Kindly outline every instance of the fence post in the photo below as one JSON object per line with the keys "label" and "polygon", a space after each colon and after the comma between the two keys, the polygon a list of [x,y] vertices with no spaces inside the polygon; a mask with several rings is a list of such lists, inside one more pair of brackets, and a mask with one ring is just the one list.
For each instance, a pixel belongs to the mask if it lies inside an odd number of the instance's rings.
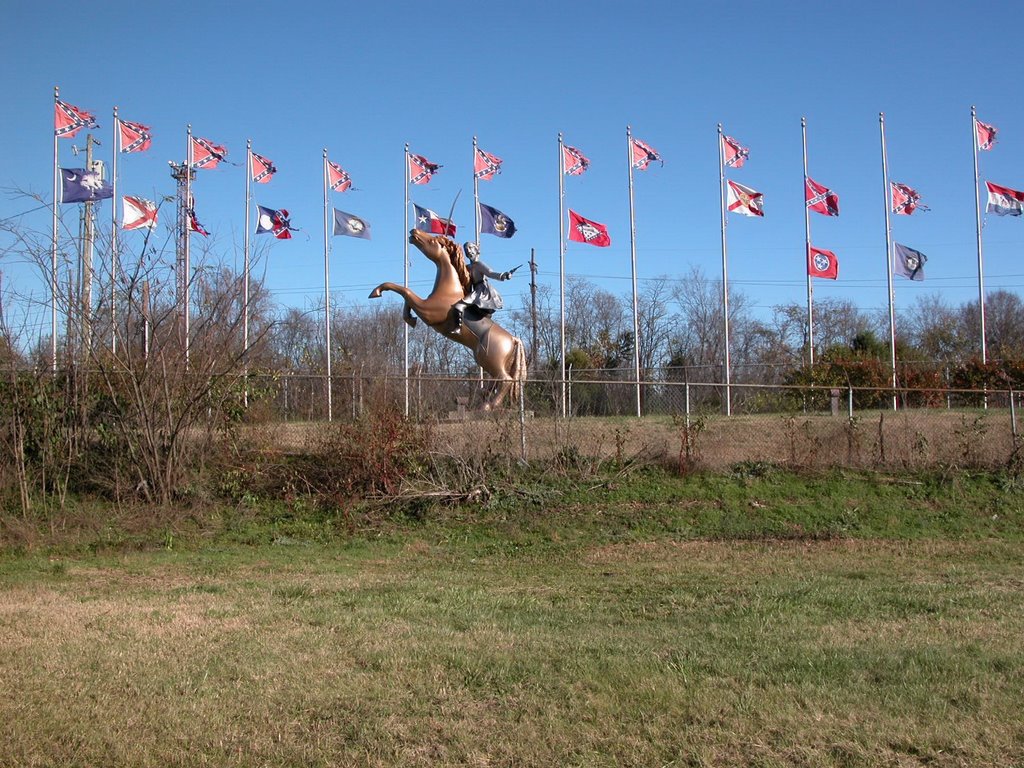
{"label": "fence post", "polygon": [[852,385],[848,385],[848,418],[852,419],[854,412],[854,407],[853,390]]}
{"label": "fence post", "polygon": [[527,447],[526,434],[525,411],[525,395],[526,383],[525,379],[519,385],[519,410],[520,432],[521,462],[527,464]]}
{"label": "fence post", "polygon": [[566,372],[567,380],[566,390],[567,402],[567,407],[566,416],[567,418],[571,417],[572,411],[572,364],[570,364]]}
{"label": "fence post", "polygon": [[685,397],[685,423],[688,429],[690,425],[690,385],[688,381],[684,383]]}
{"label": "fence post", "polygon": [[1009,392],[1010,412],[1011,418],[1011,429],[1013,438],[1016,439],[1018,434],[1017,430],[1015,400],[1015,392],[1011,389]]}

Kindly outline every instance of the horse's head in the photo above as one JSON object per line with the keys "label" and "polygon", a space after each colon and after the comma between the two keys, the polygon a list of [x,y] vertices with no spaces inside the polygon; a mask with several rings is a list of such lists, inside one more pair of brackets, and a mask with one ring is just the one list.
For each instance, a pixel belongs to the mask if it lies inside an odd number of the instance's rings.
{"label": "horse's head", "polygon": [[434,235],[418,229],[411,229],[409,237],[409,242],[416,247],[430,260],[435,263],[451,263],[453,254],[460,260],[462,259],[461,249],[456,242],[443,235]]}
{"label": "horse's head", "polygon": [[469,285],[469,275],[461,247],[452,239],[443,235],[434,235],[418,229],[411,229],[408,241],[419,250],[440,269],[450,267],[454,269],[459,283],[467,290]]}

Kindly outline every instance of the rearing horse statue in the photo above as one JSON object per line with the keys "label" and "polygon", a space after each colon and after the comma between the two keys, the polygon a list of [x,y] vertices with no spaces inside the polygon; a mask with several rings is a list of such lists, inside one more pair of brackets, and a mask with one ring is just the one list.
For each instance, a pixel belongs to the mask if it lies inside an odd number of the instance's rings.
{"label": "rearing horse statue", "polygon": [[470,279],[461,248],[450,238],[412,229],[408,241],[424,254],[437,268],[433,290],[424,299],[404,286],[389,282],[381,283],[369,294],[369,298],[379,298],[385,290],[400,294],[404,300],[403,318],[408,325],[415,328],[417,316],[438,333],[473,350],[475,362],[496,380],[484,404],[485,411],[499,407],[509,394],[516,401],[527,374],[526,359],[522,341],[487,316],[477,312],[474,307],[468,307],[461,328],[456,332],[451,306],[464,298],[470,287]]}

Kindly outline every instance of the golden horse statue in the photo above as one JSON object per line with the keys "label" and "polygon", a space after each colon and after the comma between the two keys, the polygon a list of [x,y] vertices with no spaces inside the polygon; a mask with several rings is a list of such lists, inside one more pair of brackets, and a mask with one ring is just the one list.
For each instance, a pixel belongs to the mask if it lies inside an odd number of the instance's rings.
{"label": "golden horse statue", "polygon": [[408,325],[415,328],[417,316],[438,333],[473,350],[475,362],[495,380],[483,407],[487,410],[499,407],[508,395],[517,400],[527,374],[526,358],[522,342],[488,316],[474,313],[475,307],[467,307],[464,321],[457,333],[451,307],[465,297],[470,288],[470,277],[461,248],[450,238],[412,229],[408,241],[424,254],[437,268],[433,290],[424,299],[404,286],[389,282],[382,283],[372,290],[368,298],[379,298],[385,290],[398,293],[404,300],[403,318]]}

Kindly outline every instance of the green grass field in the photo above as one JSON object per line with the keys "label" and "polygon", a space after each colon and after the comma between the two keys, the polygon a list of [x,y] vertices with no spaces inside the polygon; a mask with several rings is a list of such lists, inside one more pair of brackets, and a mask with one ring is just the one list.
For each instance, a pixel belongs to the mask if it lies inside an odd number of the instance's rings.
{"label": "green grass field", "polygon": [[110,528],[5,553],[0,563],[0,766],[737,766],[1018,766],[1024,760],[1024,493],[1012,479],[995,475],[903,476],[840,473],[793,475],[750,464],[727,474],[678,478],[656,471],[599,475],[571,483],[534,479],[492,490],[484,505],[418,506],[357,516],[280,506],[164,521],[147,533]]}

